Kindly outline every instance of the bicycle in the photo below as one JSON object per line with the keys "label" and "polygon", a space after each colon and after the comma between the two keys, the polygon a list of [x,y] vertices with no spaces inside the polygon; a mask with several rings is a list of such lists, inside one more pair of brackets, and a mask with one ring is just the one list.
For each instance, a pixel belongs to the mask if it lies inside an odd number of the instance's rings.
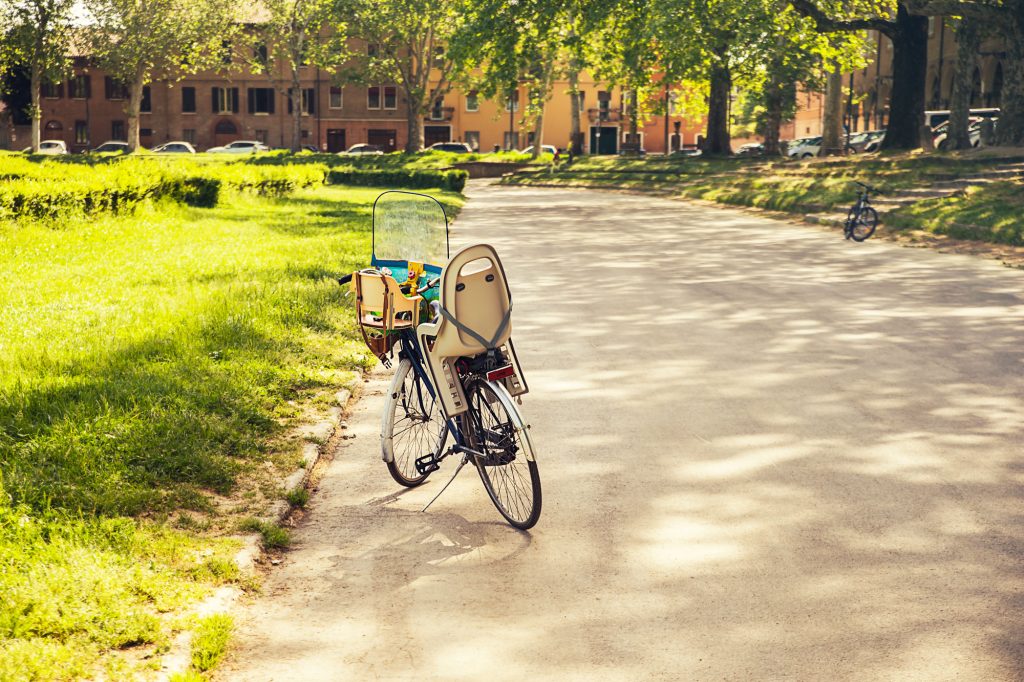
{"label": "bicycle", "polygon": [[876,210],[870,206],[870,192],[880,193],[878,189],[858,181],[852,181],[862,188],[858,192],[857,202],[850,210],[844,226],[844,234],[846,239],[851,239],[861,243],[873,235],[878,223],[878,215]]}
{"label": "bicycle", "polygon": [[529,430],[515,404],[528,390],[510,335],[512,303],[502,263],[493,247],[481,243],[461,250],[443,268],[435,263],[448,255],[448,221],[442,205],[430,196],[391,190],[380,195],[374,203],[371,267],[339,279],[342,284],[350,282],[356,294],[356,316],[366,345],[388,367],[397,350],[398,364],[387,395],[381,428],[381,455],[393,480],[406,488],[420,487],[448,456],[461,458],[450,479],[421,511],[426,511],[450,485],[466,464],[473,463],[493,504],[509,524],[524,531],[534,526],[539,519],[542,501],[540,480]]}

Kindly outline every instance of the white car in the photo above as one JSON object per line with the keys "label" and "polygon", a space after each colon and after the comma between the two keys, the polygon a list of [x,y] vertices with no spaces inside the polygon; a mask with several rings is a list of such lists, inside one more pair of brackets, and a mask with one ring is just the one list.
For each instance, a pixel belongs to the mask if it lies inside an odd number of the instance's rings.
{"label": "white car", "polygon": [[269,151],[270,147],[258,141],[240,141],[231,142],[227,145],[211,148],[206,151],[209,153],[222,153],[243,154]]}
{"label": "white car", "polygon": [[[541,153],[545,153],[555,155],[558,151],[556,147],[552,145],[541,145]],[[520,151],[520,153],[525,154],[532,154],[534,149],[533,144]]]}
{"label": "white car", "polygon": [[174,153],[195,154],[196,150],[190,143],[182,141],[172,141],[160,145],[151,150],[154,153]]}
{"label": "white car", "polygon": [[[61,140],[44,140],[41,141],[38,154],[45,155],[65,155],[69,153],[65,142]],[[31,146],[23,150],[24,153],[31,153]]]}
{"label": "white car", "polygon": [[[933,144],[936,149],[943,150],[947,149],[947,141],[949,130],[949,122],[948,120],[936,126],[933,130]],[[969,122],[968,131],[970,143],[972,147],[978,147],[981,139],[981,123],[984,119],[977,117],[970,117]]]}
{"label": "white car", "polygon": [[788,149],[788,156],[791,158],[804,159],[818,156],[820,151],[822,138],[818,137],[797,139],[790,142]]}
{"label": "white car", "polygon": [[364,143],[360,143],[351,146],[346,153],[356,155],[381,155],[385,152],[378,146]]}

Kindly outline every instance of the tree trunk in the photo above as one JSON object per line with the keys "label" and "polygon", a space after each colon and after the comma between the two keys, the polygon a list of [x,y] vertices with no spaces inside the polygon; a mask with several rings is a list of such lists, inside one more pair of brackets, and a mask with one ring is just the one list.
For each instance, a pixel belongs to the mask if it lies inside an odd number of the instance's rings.
{"label": "tree trunk", "polygon": [[292,68],[292,81],[290,91],[290,95],[292,106],[292,122],[291,149],[292,153],[301,151],[302,140],[301,135],[302,97],[301,83],[299,71],[297,66]]}
{"label": "tree trunk", "polygon": [[1000,119],[998,123],[996,140],[997,144],[1009,146],[1024,146],[1024,2],[1018,2],[1012,11],[1012,16],[1002,23],[1001,31],[1005,37],[1007,51],[1004,63],[1004,80],[1002,94]]}
{"label": "tree trunk", "polygon": [[32,153],[38,153],[40,148],[41,138],[41,120],[42,116],[41,105],[41,81],[40,68],[38,64],[34,63],[31,68],[30,78],[31,114],[31,149]]}
{"label": "tree trunk", "polygon": [[581,115],[579,97],[579,71],[574,59],[570,63],[570,70],[568,76],[569,81],[571,118],[569,148],[571,155],[576,156],[582,154],[580,115]]}
{"label": "tree trunk", "polygon": [[709,155],[728,155],[732,154],[728,117],[731,89],[731,73],[727,64],[716,64],[711,68],[707,136],[703,144],[703,153]]}
{"label": "tree trunk", "polygon": [[143,78],[140,74],[133,81],[130,86],[129,97],[127,108],[128,128],[127,140],[130,152],[136,152],[140,147],[140,121],[141,105],[144,85]]}
{"label": "tree trunk", "polygon": [[965,17],[960,20],[956,30],[957,50],[950,104],[950,117],[945,141],[941,143],[943,149],[953,150],[968,149],[972,147],[969,132],[969,113],[974,65],[980,44],[980,29],[977,18]]}
{"label": "tree trunk", "polygon": [[545,102],[544,95],[541,95],[542,98],[538,106],[539,108],[534,124],[533,137],[533,145],[532,158],[535,159],[539,158],[542,151],[544,124],[544,112]]}
{"label": "tree trunk", "polygon": [[781,155],[780,140],[780,132],[784,101],[784,87],[773,73],[769,78],[765,93],[765,108],[764,155],[776,157]]}
{"label": "tree trunk", "polygon": [[823,119],[823,133],[820,151],[820,156],[832,156],[844,154],[845,146],[842,131],[842,74],[837,62],[828,74],[826,85]]}
{"label": "tree trunk", "polygon": [[881,146],[885,149],[915,149],[921,146],[921,129],[923,125],[926,94],[927,44],[927,17],[911,15],[904,4],[900,3],[897,10],[896,31],[893,41],[893,78],[891,86],[890,107],[886,133]]}
{"label": "tree trunk", "polygon": [[405,151],[408,153],[414,153],[423,149],[424,145],[424,133],[423,118],[419,111],[419,107],[414,106],[410,97],[407,112],[407,124],[408,136]]}

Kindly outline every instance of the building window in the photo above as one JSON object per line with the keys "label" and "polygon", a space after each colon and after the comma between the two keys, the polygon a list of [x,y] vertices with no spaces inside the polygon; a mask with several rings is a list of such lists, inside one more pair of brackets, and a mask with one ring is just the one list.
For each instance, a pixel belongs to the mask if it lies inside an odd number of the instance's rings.
{"label": "building window", "polygon": [[212,110],[214,114],[233,113],[238,113],[239,109],[238,94],[238,88],[224,88],[214,87],[212,90]]}
{"label": "building window", "polygon": [[301,139],[308,139],[310,135],[310,131],[303,129],[305,130],[301,130]]}
{"label": "building window", "polygon": [[445,60],[445,48],[441,46],[434,47],[434,57],[433,66],[438,69],[443,68]]}
{"label": "building window", "polygon": [[475,152],[479,151],[480,145],[480,135],[479,131],[466,131],[464,134],[464,142]]}
{"label": "building window", "polygon": [[74,134],[75,144],[80,145],[89,145],[88,125],[86,121],[76,121],[75,123]]}
{"label": "building window", "polygon": [[69,96],[74,99],[88,99],[91,95],[91,84],[89,75],[76,75],[69,81]]}
{"label": "building window", "polygon": [[261,114],[267,115],[275,113],[274,90],[271,88],[248,88],[248,112],[251,114]]}
{"label": "building window", "polygon": [[505,131],[503,137],[504,149],[509,150],[518,149],[519,145],[519,134],[515,131],[511,133],[509,131]]}
{"label": "building window", "polygon": [[267,45],[264,43],[259,43],[254,49],[254,59],[265,69],[269,62],[269,55]]}
{"label": "building window", "polygon": [[[306,88],[301,90],[301,107],[302,115],[315,115],[315,89],[311,88]],[[291,114],[293,109],[291,91],[289,88],[288,107],[288,113]]]}
{"label": "building window", "polygon": [[182,129],[182,137],[183,141],[193,144],[195,143],[195,129]]}
{"label": "building window", "polygon": [[475,112],[479,111],[479,97],[477,91],[474,90],[469,92],[466,96],[466,100],[465,107],[467,112]]}
{"label": "building window", "polygon": [[143,87],[142,99],[140,105],[140,113],[152,113],[152,108],[151,89],[148,85]]}
{"label": "building window", "polygon": [[256,141],[265,144],[267,143],[268,135],[268,130],[258,129],[254,131]]}
{"label": "building window", "polygon": [[514,112],[518,111],[519,107],[519,91],[514,91],[511,96],[512,97],[506,99],[505,106],[505,112]]}
{"label": "building window", "polygon": [[232,63],[233,59],[231,42],[227,40],[223,40],[221,44],[221,58],[222,64],[227,65]]}
{"label": "building window", "polygon": [[111,139],[115,141],[127,141],[127,137],[125,133],[125,125],[124,121],[113,121],[111,124]]}
{"label": "building window", "polygon": [[339,109],[343,108],[343,89],[339,86],[330,86],[329,108],[334,109]]}
{"label": "building window", "polygon": [[237,135],[237,128],[233,122],[227,119],[218,121],[215,127],[215,134],[220,135]]}
{"label": "building window", "polygon": [[182,113],[196,113],[196,91],[194,87],[182,87]]}
{"label": "building window", "polygon": [[123,100],[128,98],[128,93],[127,86],[123,83],[109,76],[105,76],[105,91],[106,99],[111,100]]}
{"label": "building window", "polygon": [[395,86],[384,86],[383,91],[383,109],[397,109],[397,90]]}
{"label": "building window", "polygon": [[42,97],[49,99],[60,99],[63,95],[63,84],[49,81],[43,81],[41,85],[41,91]]}
{"label": "building window", "polygon": [[367,43],[367,55],[370,57],[374,57],[378,56],[379,52],[379,45],[376,43]]}
{"label": "building window", "polygon": [[381,109],[381,103],[380,94],[381,88],[377,86],[370,86],[367,91],[367,109]]}
{"label": "building window", "polygon": [[431,120],[443,120],[443,99],[439,98],[440,99],[435,100],[430,112],[430,116]]}
{"label": "building window", "polygon": [[49,132],[62,131],[63,127],[61,122],[56,120],[51,120],[46,123],[44,127],[45,131]]}
{"label": "building window", "polygon": [[141,128],[140,131],[140,136],[143,137],[152,137],[153,135],[153,130],[149,128]]}

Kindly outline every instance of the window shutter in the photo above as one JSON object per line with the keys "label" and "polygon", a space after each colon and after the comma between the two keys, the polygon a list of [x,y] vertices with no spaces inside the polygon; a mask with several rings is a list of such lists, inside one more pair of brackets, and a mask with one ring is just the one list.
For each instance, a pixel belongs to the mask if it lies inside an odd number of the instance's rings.
{"label": "window shutter", "polygon": [[219,113],[218,100],[218,91],[221,89],[213,86],[212,91],[211,99],[212,105],[212,113],[216,114]]}
{"label": "window shutter", "polygon": [[315,115],[316,111],[316,103],[315,98],[316,90],[313,88],[308,88],[307,91],[307,100],[308,104],[307,113],[311,115]]}
{"label": "window shutter", "polygon": [[239,90],[236,86],[236,88],[231,88],[231,111],[236,114],[239,113]]}
{"label": "window shutter", "polygon": [[247,92],[248,106],[248,113],[251,114],[255,113],[256,88],[248,88]]}
{"label": "window shutter", "polygon": [[84,80],[85,98],[91,98],[91,76],[87,75],[83,75]]}
{"label": "window shutter", "polygon": [[294,112],[293,104],[293,95],[294,93],[293,89],[289,88],[286,100],[287,100],[287,112],[290,116]]}

